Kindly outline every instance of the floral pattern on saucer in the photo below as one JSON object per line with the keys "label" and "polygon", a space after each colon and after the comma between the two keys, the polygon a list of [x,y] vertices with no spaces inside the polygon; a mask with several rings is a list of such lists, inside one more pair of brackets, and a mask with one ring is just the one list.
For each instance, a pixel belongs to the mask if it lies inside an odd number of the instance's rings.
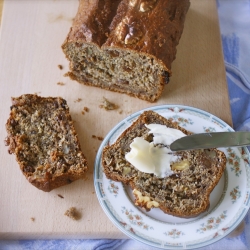
{"label": "floral pattern on saucer", "polygon": [[186,127],[188,123],[189,124],[193,124],[193,121],[189,118],[184,118],[178,115],[176,115],[169,118],[169,120],[179,123],[178,124],[179,126]]}
{"label": "floral pattern on saucer", "polygon": [[149,230],[149,229],[151,230],[155,229],[153,227],[148,225],[149,224],[144,223],[143,220],[142,216],[138,214],[135,214],[133,210],[129,210],[125,207],[122,207],[121,211],[126,215],[129,220],[129,221],[132,225],[136,225],[142,228],[142,229]]}
{"label": "floral pattern on saucer", "polygon": [[202,223],[201,226],[201,228],[197,229],[197,232],[201,233],[205,233],[203,232],[214,229],[217,229],[223,220],[227,217],[226,212],[227,214],[227,211],[223,211],[223,212],[220,216],[216,217],[210,217],[207,221],[206,223]]}
{"label": "floral pattern on saucer", "polygon": [[227,150],[228,154],[227,161],[230,166],[231,171],[233,171],[238,178],[240,176],[242,172],[240,166],[240,158],[235,152],[232,148],[228,148]]}
{"label": "floral pattern on saucer", "polygon": [[170,230],[172,231],[164,232],[165,235],[170,237],[174,239],[180,238],[182,235],[185,235],[182,231],[175,229]]}
{"label": "floral pattern on saucer", "polygon": [[210,126],[211,127],[206,127],[204,126],[203,128],[205,133],[214,132],[216,132],[216,129],[215,128]]}
{"label": "floral pattern on saucer", "polygon": [[119,187],[115,184],[116,183],[110,180],[109,182],[110,184],[108,188],[108,189],[110,193],[114,194],[115,198],[117,196],[119,191]]}
{"label": "floral pattern on saucer", "polygon": [[238,200],[237,199],[241,197],[241,191],[239,190],[239,186],[236,186],[230,193],[232,203],[234,203]]}

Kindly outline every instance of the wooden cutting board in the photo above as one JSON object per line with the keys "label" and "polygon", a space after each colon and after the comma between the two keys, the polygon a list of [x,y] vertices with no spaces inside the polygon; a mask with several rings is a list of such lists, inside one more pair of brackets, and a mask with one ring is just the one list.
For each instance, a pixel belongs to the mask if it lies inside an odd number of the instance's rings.
{"label": "wooden cutting board", "polygon": [[[184,31],[177,50],[177,56],[172,68],[173,74],[170,83],[166,85],[164,93],[158,102],[153,104],[124,95],[82,85],[63,76],[68,71],[68,62],[65,58],[60,47],[68,32],[78,7],[78,0],[70,1],[66,0],[24,1],[5,0],[2,14],[0,44],[0,82],[1,86],[0,97],[1,102],[0,115],[0,157],[1,161],[0,174],[0,192],[1,196],[0,217],[0,238],[18,239],[29,238],[127,238],[109,220],[98,203],[93,184],[93,173],[95,156],[101,141],[94,139],[92,135],[103,137],[120,121],[130,114],[141,109],[162,104],[182,104],[196,107],[212,113],[231,125],[231,118],[230,109],[216,6],[215,0],[191,0],[191,6],[187,16]],[[67,100],[79,136],[83,151],[89,161],[89,170],[85,179],[46,193],[37,189],[27,182],[20,170],[13,155],[9,155],[3,141],[6,135],[5,124],[9,114],[10,100],[11,96],[18,96],[25,93],[37,93],[43,96],[61,96]],[[82,220],[74,221],[64,215],[65,211],[72,205],[82,212]],[[99,107],[104,96],[121,107],[115,111],[106,111]],[[88,107],[90,112],[81,113],[84,107]],[[62,65],[63,69],[59,70],[58,65]],[[58,81],[65,85],[57,85]],[[76,100],[81,97],[81,101]],[[58,194],[64,197],[60,198]]]}

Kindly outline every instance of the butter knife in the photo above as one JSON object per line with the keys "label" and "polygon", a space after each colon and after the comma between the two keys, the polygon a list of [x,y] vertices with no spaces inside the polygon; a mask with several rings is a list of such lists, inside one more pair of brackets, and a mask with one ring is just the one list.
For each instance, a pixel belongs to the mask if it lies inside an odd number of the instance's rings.
{"label": "butter knife", "polygon": [[170,145],[170,149],[173,151],[189,150],[196,149],[206,149],[210,148],[227,147],[235,147],[246,146],[250,145],[250,132],[212,132],[210,133],[202,133],[185,136],[181,138],[176,140]]}

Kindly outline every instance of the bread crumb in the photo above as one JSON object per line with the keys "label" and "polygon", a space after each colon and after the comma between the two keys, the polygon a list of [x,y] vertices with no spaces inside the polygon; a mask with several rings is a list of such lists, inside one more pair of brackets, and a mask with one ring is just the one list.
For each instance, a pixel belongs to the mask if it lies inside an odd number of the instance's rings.
{"label": "bread crumb", "polygon": [[100,136],[92,135],[92,138],[97,139],[101,141],[104,139],[104,138]]}
{"label": "bread crumb", "polygon": [[104,97],[103,96],[103,101],[101,105],[99,105],[100,108],[104,108],[106,110],[114,110],[119,108],[119,106],[111,102]]}
{"label": "bread crumb", "polygon": [[33,221],[34,223],[35,219],[34,217],[29,218],[32,220],[30,221]]}
{"label": "bread crumb", "polygon": [[68,72],[63,75],[64,77],[68,77],[70,74],[70,72]]}
{"label": "bread crumb", "polygon": [[63,198],[65,198],[60,194],[58,194],[58,197]]}
{"label": "bread crumb", "polygon": [[74,103],[79,102],[83,100],[80,98],[78,98],[73,102],[76,102]]}
{"label": "bread crumb", "polygon": [[62,82],[57,82],[57,86],[58,85],[62,86],[66,84]]}
{"label": "bread crumb", "polygon": [[120,109],[119,114],[122,114],[123,112],[123,110],[121,110]]}
{"label": "bread crumb", "polygon": [[63,66],[59,64],[58,67],[61,71],[63,68]]}
{"label": "bread crumb", "polygon": [[71,207],[65,212],[64,216],[65,215],[74,220],[78,220],[81,219],[81,214],[75,207]]}
{"label": "bread crumb", "polygon": [[85,112],[89,112],[89,108],[88,107],[84,107],[82,111],[81,112],[84,116]]}

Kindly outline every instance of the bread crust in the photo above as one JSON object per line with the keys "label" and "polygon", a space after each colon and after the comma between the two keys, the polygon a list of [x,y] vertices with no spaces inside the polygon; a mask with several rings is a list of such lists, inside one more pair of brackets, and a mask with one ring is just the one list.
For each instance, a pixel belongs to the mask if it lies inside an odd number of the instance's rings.
{"label": "bread crust", "polygon": [[30,94],[26,94],[16,98],[12,98],[11,112],[6,124],[7,136],[6,141],[6,146],[9,146],[8,153],[14,154],[22,172],[28,181],[37,188],[47,192],[59,187],[70,183],[78,179],[83,178],[87,168],[87,161],[81,150],[80,144],[70,115],[68,106],[65,100],[59,97],[42,97]]}
{"label": "bread crust", "polygon": [[148,130],[144,124],[156,123],[180,130],[187,135],[191,133],[178,125],[170,119],[166,119],[153,111],[144,111],[134,123],[121,134],[114,144],[105,146],[102,153],[102,164],[103,170],[107,178],[115,181],[119,181],[131,187],[133,191],[135,199],[135,205],[142,207],[148,211],[153,207],[158,207],[165,213],[171,215],[184,218],[188,218],[195,217],[209,209],[210,204],[209,197],[214,188],[218,183],[226,167],[226,157],[224,153],[216,149],[183,151],[177,153],[181,157],[181,161],[188,159],[189,163],[189,168],[182,171],[174,169],[174,163],[171,164],[172,171],[175,171],[173,175],[163,178],[159,178],[152,174],[142,173],[125,160],[125,154],[130,151],[130,145],[135,137],[142,137],[149,141],[153,140],[147,136]]}
{"label": "bread crust", "polygon": [[[80,0],[78,11],[74,20],[71,28],[62,46],[63,51],[70,62],[70,71],[68,75],[72,79],[84,84],[103,88],[109,90],[127,94],[138,98],[152,102],[156,101],[160,96],[166,83],[168,82],[171,75],[171,65],[175,58],[176,54],[176,49],[183,31],[184,25],[185,17],[190,5],[189,0],[113,0],[104,1],[100,0],[86,1]],[[83,44],[91,47],[100,52],[101,51],[107,53],[108,50],[115,51],[120,51],[123,56],[126,52],[135,55],[144,56],[153,61],[161,71],[155,84],[157,89],[148,94],[125,87],[118,81],[114,84],[93,83],[89,78],[80,76],[76,69],[81,67],[75,65],[75,59],[79,51],[72,57],[72,44],[80,48]],[[91,67],[91,63],[87,61],[87,68]],[[124,80],[129,81],[129,76]],[[97,62],[99,60],[97,55]]]}

